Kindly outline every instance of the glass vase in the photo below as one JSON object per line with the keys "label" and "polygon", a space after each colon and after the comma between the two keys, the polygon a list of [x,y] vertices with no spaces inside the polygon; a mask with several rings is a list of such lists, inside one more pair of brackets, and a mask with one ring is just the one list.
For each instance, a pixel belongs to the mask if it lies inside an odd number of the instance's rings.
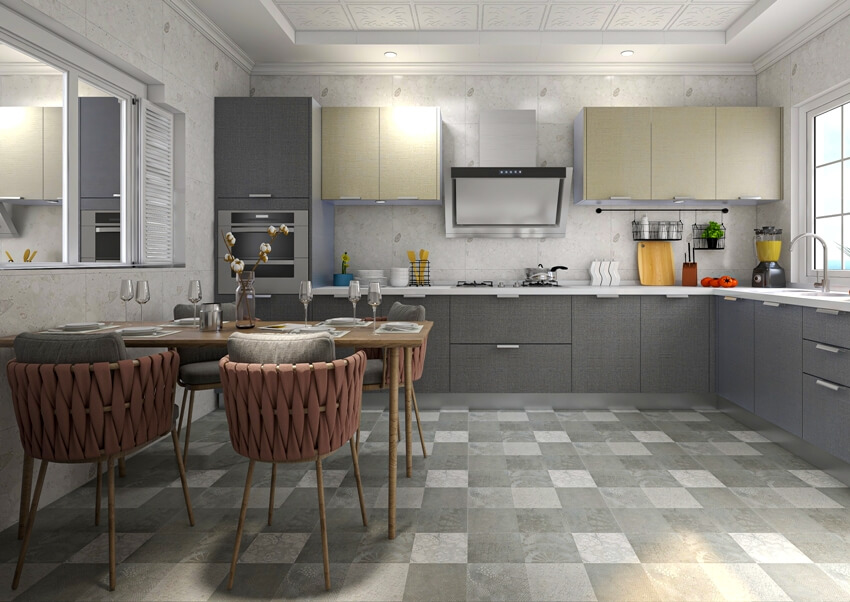
{"label": "glass vase", "polygon": [[236,304],[236,327],[243,329],[253,328],[255,325],[255,298],[254,281],[255,275],[253,271],[244,271],[237,275],[237,286],[235,294]]}

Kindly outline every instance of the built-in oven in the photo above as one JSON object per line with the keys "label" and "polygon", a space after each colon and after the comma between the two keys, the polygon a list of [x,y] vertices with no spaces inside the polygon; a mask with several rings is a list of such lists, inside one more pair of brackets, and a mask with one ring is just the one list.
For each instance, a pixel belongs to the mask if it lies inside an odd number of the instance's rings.
{"label": "built-in oven", "polygon": [[110,210],[81,210],[80,215],[80,261],[85,262],[121,262],[121,212]]}
{"label": "built-in oven", "polygon": [[[218,222],[221,232],[217,234],[217,278],[219,294],[233,294],[236,287],[235,277],[224,257],[229,252],[221,234],[231,232],[237,241],[230,252],[245,263],[245,269],[251,269],[257,260],[261,243],[269,243],[272,249],[268,256],[268,261],[257,266],[255,276],[255,292],[259,294],[279,294],[298,293],[300,281],[309,279],[308,210],[270,211],[220,210],[218,214]],[[278,227],[285,224],[289,230],[289,235],[278,234],[274,240],[270,240],[267,228],[271,225]]]}

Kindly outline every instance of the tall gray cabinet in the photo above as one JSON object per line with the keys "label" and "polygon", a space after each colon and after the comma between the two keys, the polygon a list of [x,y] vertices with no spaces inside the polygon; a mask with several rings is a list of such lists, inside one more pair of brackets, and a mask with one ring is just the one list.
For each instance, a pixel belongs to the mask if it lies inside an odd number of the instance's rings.
{"label": "tall gray cabinet", "polygon": [[716,323],[717,341],[716,345],[717,385],[717,393],[728,400],[749,411],[754,413],[754,301],[729,297],[717,299],[716,310]]}
{"label": "tall gray cabinet", "polygon": [[[86,199],[113,199],[114,210],[118,210],[121,187],[121,101],[114,97],[85,97],[79,99],[79,118],[80,122],[79,135],[79,180],[81,207],[87,208]],[[101,204],[95,208],[105,208],[109,205]]]}
{"label": "tall gray cabinet", "polygon": [[752,302],[754,317],[754,353],[753,357],[754,373],[754,413],[793,434],[802,437],[802,333],[803,307],[769,302]]}

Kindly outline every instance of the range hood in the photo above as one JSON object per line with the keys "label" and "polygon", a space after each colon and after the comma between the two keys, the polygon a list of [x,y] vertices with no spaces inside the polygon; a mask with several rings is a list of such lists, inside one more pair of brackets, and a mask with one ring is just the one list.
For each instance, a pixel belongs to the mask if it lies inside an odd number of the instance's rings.
{"label": "range hood", "polygon": [[569,202],[564,200],[565,190],[569,196],[572,168],[560,167],[536,167],[536,111],[481,111],[479,125],[481,167],[451,167],[446,170],[444,200],[447,237],[531,238],[564,237],[566,228],[566,213]]}

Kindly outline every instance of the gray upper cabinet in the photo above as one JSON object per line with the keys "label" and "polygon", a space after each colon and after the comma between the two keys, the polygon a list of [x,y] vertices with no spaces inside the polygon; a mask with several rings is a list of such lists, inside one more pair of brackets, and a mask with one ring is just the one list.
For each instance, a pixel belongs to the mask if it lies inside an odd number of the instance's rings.
{"label": "gray upper cabinet", "polygon": [[754,302],[754,406],[755,414],[797,436],[802,436],[802,372],[803,358],[802,335],[802,307]]}
{"label": "gray upper cabinet", "polygon": [[640,365],[641,335],[641,299],[637,296],[628,296],[616,298],[598,298],[587,296],[577,296],[573,298],[572,315],[572,377],[573,391],[579,393],[622,393],[639,392],[641,387]]}
{"label": "gray upper cabinet", "polygon": [[751,412],[754,410],[754,301],[730,298],[718,298],[716,306],[716,320],[717,340],[716,344],[717,386],[717,393],[731,402]]}
{"label": "gray upper cabinet", "polygon": [[710,323],[710,298],[706,296],[694,296],[682,298],[670,298],[662,296],[642,296],[640,311],[640,391],[647,393],[709,393]]}
{"label": "gray upper cabinet", "polygon": [[121,107],[119,99],[112,97],[84,97],[79,99],[79,110],[80,128],[79,141],[80,199],[102,199],[119,198],[121,190]]}
{"label": "gray upper cabinet", "polygon": [[217,198],[249,198],[253,196],[276,198],[309,198],[311,193],[311,174],[312,98],[277,98],[217,97],[215,101],[215,193]]}

